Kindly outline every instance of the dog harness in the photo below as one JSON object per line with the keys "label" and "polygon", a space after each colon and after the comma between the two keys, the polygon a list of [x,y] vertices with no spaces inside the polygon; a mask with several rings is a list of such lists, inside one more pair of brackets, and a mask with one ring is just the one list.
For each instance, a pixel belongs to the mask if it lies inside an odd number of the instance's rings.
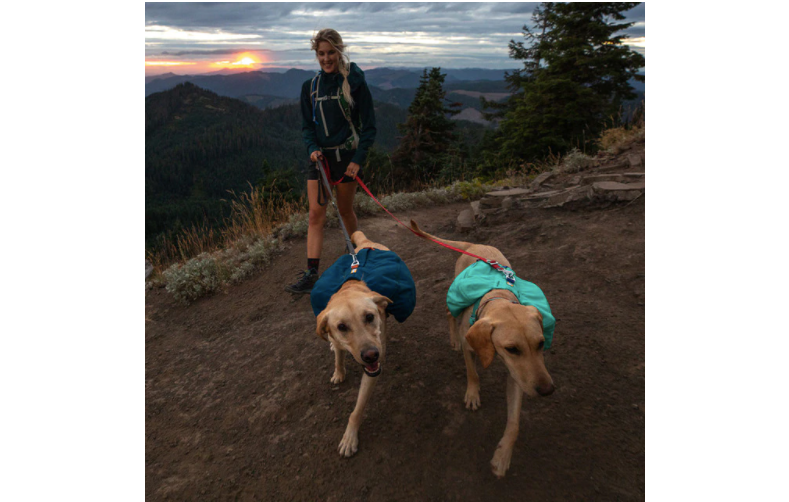
{"label": "dog harness", "polygon": [[[545,349],[549,349],[551,345],[555,326],[555,321],[545,295],[537,285],[519,278],[512,272],[513,281],[511,285],[506,276],[482,261],[477,262],[463,270],[455,279],[451,285],[447,294],[447,306],[452,316],[456,317],[460,316],[465,308],[473,305],[470,326],[476,322],[476,316],[480,301],[485,294],[495,289],[509,290],[517,297],[520,304],[533,306],[541,313],[543,320],[543,335],[545,339]],[[510,271],[510,267],[503,267]]]}
{"label": "dog harness", "polygon": [[315,284],[310,295],[311,306],[316,317],[325,309],[331,297],[349,280],[363,280],[371,290],[390,299],[392,303],[387,306],[386,312],[394,316],[397,321],[402,323],[410,316],[414,309],[416,301],[416,291],[415,284],[408,268],[395,252],[369,248],[360,250],[356,255],[343,255],[323,273]]}

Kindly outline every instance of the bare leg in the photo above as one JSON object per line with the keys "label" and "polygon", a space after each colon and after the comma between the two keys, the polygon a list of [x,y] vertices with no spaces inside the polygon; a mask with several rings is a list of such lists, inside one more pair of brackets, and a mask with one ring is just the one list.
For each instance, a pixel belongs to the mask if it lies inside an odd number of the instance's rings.
{"label": "bare leg", "polygon": [[[349,457],[356,453],[358,444],[358,431],[361,424],[363,411],[372,393],[372,391],[379,377],[370,377],[364,373],[362,380],[356,406],[349,419],[347,427],[338,449],[342,456]],[[385,313],[381,321],[381,335],[382,345],[380,357],[381,364],[385,360],[386,334],[386,320]]]}
{"label": "bare leg", "polygon": [[460,350],[460,344],[458,338],[458,332],[457,319],[451,315],[451,313],[447,310],[447,317],[449,325],[450,335],[450,344],[452,349],[457,351]]}
{"label": "bare leg", "polygon": [[337,201],[338,210],[345,226],[349,236],[353,234],[357,229],[357,218],[353,210],[353,202],[357,187],[357,182],[349,182],[336,185]]}
{"label": "bare leg", "polygon": [[382,313],[381,316],[381,345],[382,343],[380,358],[381,363],[385,362],[386,350],[387,337],[386,326],[386,313]]}
{"label": "bare leg", "polygon": [[349,457],[356,453],[358,444],[358,432],[362,419],[362,415],[365,407],[371,395],[378,378],[376,377],[372,378],[364,373],[362,380],[356,406],[350,416],[348,424],[343,437],[339,445],[338,451],[342,456]]}
{"label": "bare leg", "polygon": [[480,388],[479,379],[475,366],[475,362],[474,355],[466,343],[461,343],[467,371],[467,389],[464,400],[465,400],[466,408],[476,411],[481,404],[479,393]]}
{"label": "bare leg", "polygon": [[346,375],[345,366],[345,355],[342,349],[338,345],[332,344],[332,346],[335,356],[335,370],[333,375],[331,379],[331,384],[336,384],[340,383],[344,381]]}
{"label": "bare leg", "polygon": [[510,465],[513,447],[519,432],[519,422],[521,409],[522,405],[523,391],[513,378],[508,373],[507,382],[507,424],[503,436],[498,445],[491,462],[492,471],[494,475],[500,478],[504,476]]}
{"label": "bare leg", "polygon": [[320,258],[321,254],[326,216],[326,206],[320,206],[318,202],[318,195],[320,187],[318,180],[308,180],[309,222],[307,240],[307,258]]}

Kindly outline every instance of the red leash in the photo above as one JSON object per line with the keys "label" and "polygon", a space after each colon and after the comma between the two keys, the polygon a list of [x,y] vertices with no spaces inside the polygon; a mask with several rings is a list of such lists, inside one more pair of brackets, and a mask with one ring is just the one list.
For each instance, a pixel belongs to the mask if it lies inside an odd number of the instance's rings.
{"label": "red leash", "polygon": [[514,272],[506,269],[494,260],[489,260],[477,255],[470,253],[466,251],[438,241],[426,236],[420,234],[405,224],[395,216],[386,208],[381,203],[370,191],[357,175],[355,179],[357,182],[372,199],[393,218],[399,223],[416,235],[427,240],[431,241],[444,247],[467,255],[483,261],[495,269],[503,273],[506,277],[507,283],[514,286]]}

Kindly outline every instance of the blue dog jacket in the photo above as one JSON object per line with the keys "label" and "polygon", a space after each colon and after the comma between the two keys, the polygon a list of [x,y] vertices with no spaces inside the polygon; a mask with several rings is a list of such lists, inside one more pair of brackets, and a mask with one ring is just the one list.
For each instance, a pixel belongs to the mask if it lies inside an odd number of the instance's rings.
{"label": "blue dog jacket", "polygon": [[460,316],[463,310],[473,304],[473,309],[470,324],[474,324],[480,301],[485,294],[494,289],[503,289],[512,291],[516,296],[521,304],[534,306],[541,313],[543,320],[543,335],[545,339],[544,349],[549,349],[551,345],[555,326],[555,319],[552,314],[547,300],[541,289],[536,285],[515,276],[515,286],[509,286],[503,273],[494,269],[483,261],[479,261],[463,270],[455,279],[449,289],[447,296],[447,306],[452,316],[456,317]]}
{"label": "blue dog jacket", "polygon": [[338,291],[347,280],[363,280],[371,290],[392,300],[386,309],[398,322],[402,323],[410,316],[414,309],[416,301],[416,291],[415,284],[409,270],[405,264],[394,252],[374,249],[363,249],[356,255],[360,266],[352,273],[352,256],[347,254],[342,256],[330,267],[323,273],[313,287],[310,298],[314,314],[318,316],[326,307],[332,295]]}

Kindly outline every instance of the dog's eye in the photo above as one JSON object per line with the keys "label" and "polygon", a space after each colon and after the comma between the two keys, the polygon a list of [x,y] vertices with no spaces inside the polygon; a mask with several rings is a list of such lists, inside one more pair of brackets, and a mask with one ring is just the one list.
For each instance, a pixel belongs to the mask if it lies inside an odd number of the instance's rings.
{"label": "dog's eye", "polygon": [[340,323],[337,327],[338,327],[338,330],[342,332],[345,332],[349,329],[348,328],[344,323]]}
{"label": "dog's eye", "polygon": [[374,315],[370,313],[367,313],[365,317],[366,322],[368,323],[372,323],[374,320]]}
{"label": "dog's eye", "polygon": [[538,346],[538,350],[542,350],[544,346],[544,341],[540,341],[542,342],[539,342]]}
{"label": "dog's eye", "polygon": [[516,345],[511,347],[506,347],[505,350],[510,353],[515,355],[519,355],[521,352]]}

